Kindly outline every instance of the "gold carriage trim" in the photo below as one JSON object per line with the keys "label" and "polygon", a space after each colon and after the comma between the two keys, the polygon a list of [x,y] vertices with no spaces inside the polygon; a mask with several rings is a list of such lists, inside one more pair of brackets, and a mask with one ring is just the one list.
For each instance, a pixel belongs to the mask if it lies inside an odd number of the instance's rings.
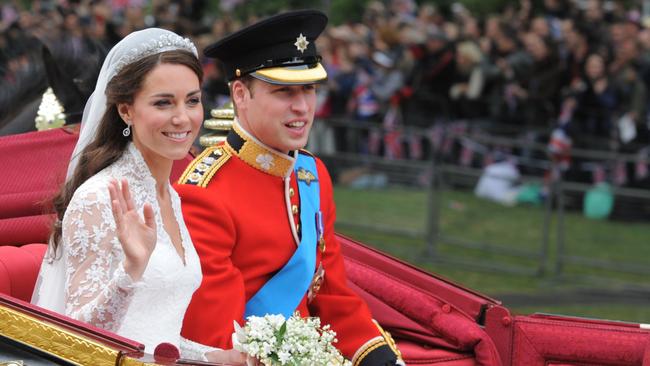
{"label": "gold carriage trim", "polygon": [[178,181],[179,184],[190,184],[205,188],[219,168],[228,161],[231,155],[228,151],[224,150],[222,146],[213,146],[207,148],[189,164]]}
{"label": "gold carriage trim", "polygon": [[55,325],[47,323],[29,315],[24,314],[7,307],[0,306],[0,334],[15,341],[78,365],[96,365],[100,366],[131,365],[156,365],[150,363],[146,363],[125,357],[121,352]]}
{"label": "gold carriage trim", "polygon": [[355,354],[352,360],[353,366],[357,366],[361,364],[365,357],[373,351],[383,346],[387,345],[387,342],[381,337],[375,337],[360,347]]}

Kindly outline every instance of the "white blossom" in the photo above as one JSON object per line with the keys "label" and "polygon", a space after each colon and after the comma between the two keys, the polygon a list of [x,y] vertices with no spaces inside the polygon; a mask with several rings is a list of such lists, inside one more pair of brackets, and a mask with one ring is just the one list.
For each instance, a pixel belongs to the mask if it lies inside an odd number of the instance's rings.
{"label": "white blossom", "polygon": [[335,332],[327,325],[321,327],[320,319],[316,317],[301,318],[297,311],[288,320],[281,315],[267,315],[263,317],[252,316],[248,318],[244,328],[235,322],[235,331],[232,336],[234,348],[256,358],[266,366],[303,365],[329,365],[338,366],[343,365],[347,366],[351,365],[332,344],[337,342]]}

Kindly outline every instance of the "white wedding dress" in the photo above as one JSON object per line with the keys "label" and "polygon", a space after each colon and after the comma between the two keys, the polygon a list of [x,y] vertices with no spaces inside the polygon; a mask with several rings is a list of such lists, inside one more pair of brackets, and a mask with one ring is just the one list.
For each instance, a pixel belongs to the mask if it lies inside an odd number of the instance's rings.
{"label": "white wedding dress", "polygon": [[[173,210],[180,229],[184,258],[180,256],[164,228],[156,196],[155,182],[142,156],[132,142],[119,160],[86,181],[77,189],[64,215],[61,248],[53,261],[49,251],[42,265],[32,302],[55,311],[64,312],[69,316],[144,344],[146,352],[153,353],[156,346],[164,341],[180,348],[182,344],[180,333],[184,314],[194,291],[199,287],[202,278],[200,263],[182,216],[179,195],[169,186]],[[152,204],[157,227],[157,242],[140,282],[133,282],[123,269],[124,254],[115,232],[115,224],[111,208],[108,187],[109,180],[127,178],[136,209],[141,214],[144,203]],[[62,304],[55,304],[53,287],[63,286]],[[48,266],[58,266],[61,279],[46,270]]]}

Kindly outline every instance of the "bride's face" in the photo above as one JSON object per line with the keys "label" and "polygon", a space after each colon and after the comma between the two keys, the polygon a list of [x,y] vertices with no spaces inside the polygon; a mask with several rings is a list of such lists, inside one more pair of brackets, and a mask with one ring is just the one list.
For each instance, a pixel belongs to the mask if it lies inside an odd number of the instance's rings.
{"label": "bride's face", "polygon": [[126,107],[128,111],[128,116],[132,122],[133,142],[143,155],[148,164],[156,163],[162,160],[178,160],[184,158],[188,152],[199,131],[203,118],[203,108],[201,102],[200,82],[196,74],[189,68],[183,65],[175,64],[159,64],[145,77],[142,87],[135,95],[133,104]]}

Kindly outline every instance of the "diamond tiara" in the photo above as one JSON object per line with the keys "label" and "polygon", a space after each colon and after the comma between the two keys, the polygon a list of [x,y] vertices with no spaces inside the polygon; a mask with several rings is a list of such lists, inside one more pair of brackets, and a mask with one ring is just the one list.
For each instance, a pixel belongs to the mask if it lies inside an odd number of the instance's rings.
{"label": "diamond tiara", "polygon": [[158,37],[158,39],[152,39],[144,43],[137,47],[133,48],[119,59],[109,79],[116,75],[123,67],[133,62],[148,56],[168,51],[177,50],[185,50],[190,52],[197,56],[198,54],[196,47],[189,38],[184,38],[174,34],[163,34]]}

